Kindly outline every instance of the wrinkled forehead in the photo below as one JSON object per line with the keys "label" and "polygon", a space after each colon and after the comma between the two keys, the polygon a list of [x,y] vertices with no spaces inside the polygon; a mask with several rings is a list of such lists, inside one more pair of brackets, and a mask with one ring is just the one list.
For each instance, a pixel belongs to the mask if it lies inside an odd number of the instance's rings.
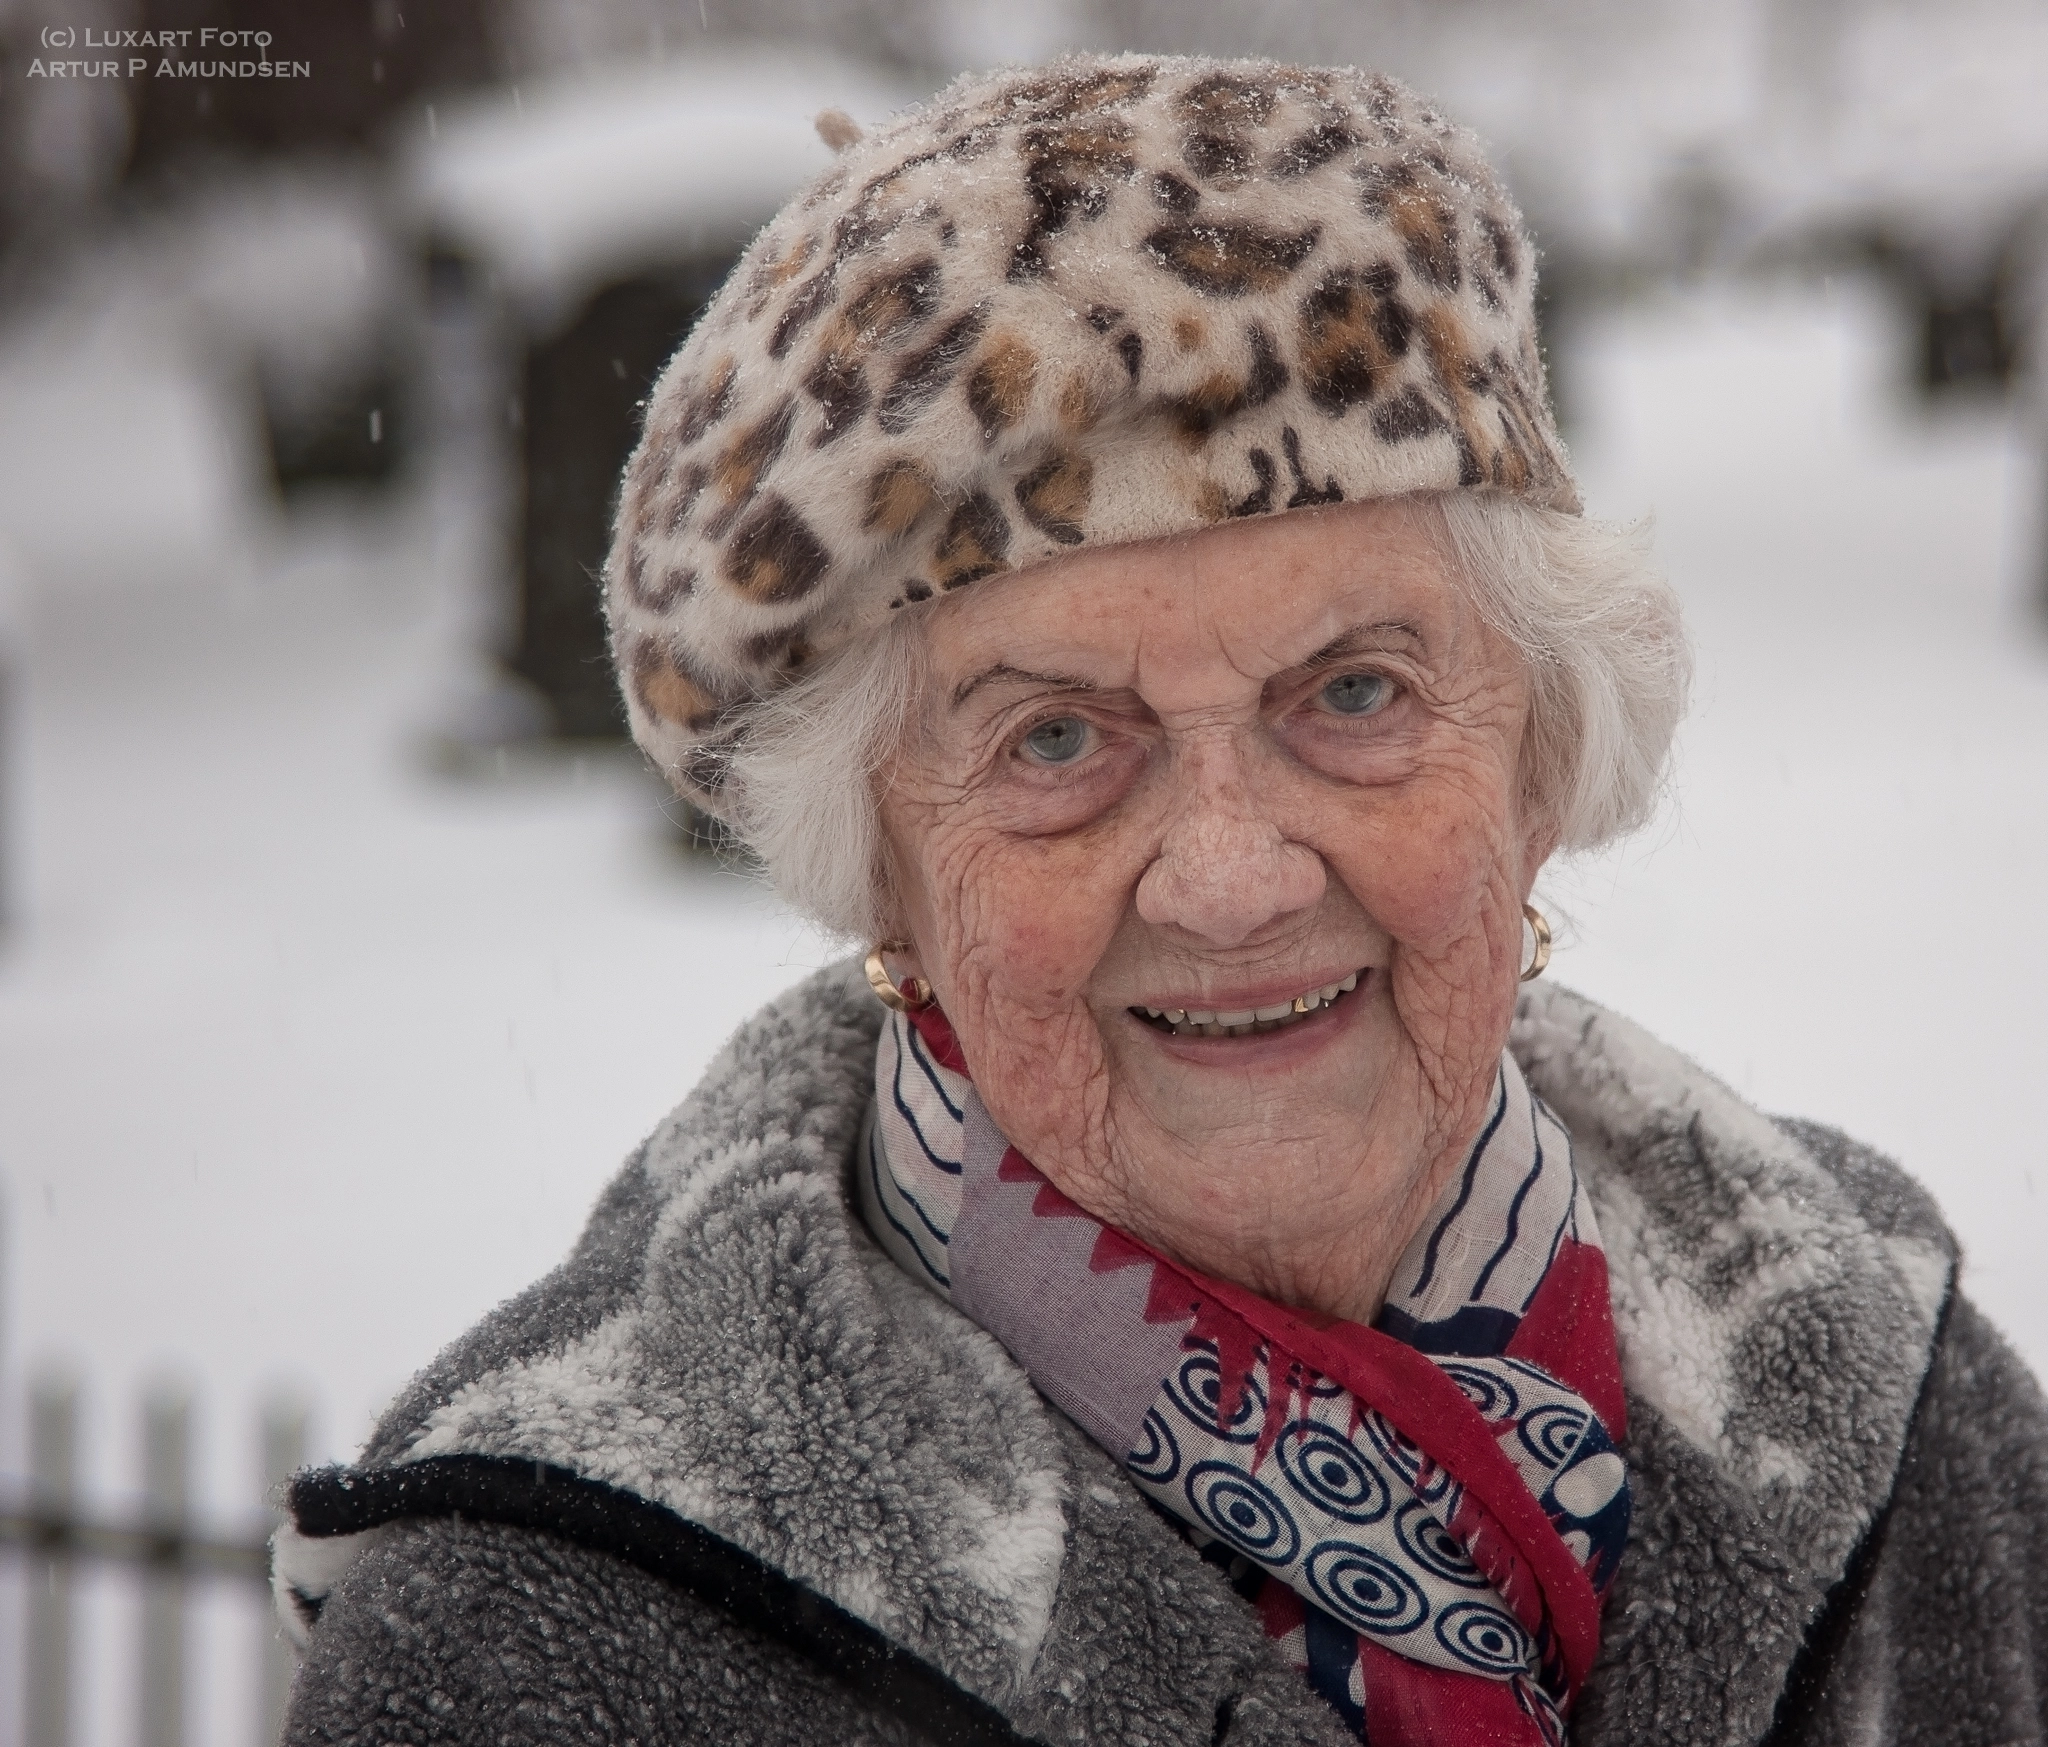
{"label": "wrinkled forehead", "polygon": [[1435,521],[1417,504],[1393,501],[1344,506],[1123,546],[1087,550],[939,602],[924,620],[930,699],[944,714],[979,708],[1027,689],[1129,690],[1154,708],[1189,707],[1259,688],[1303,665],[1390,653],[1437,668],[1488,655],[1481,622],[1440,541]]}

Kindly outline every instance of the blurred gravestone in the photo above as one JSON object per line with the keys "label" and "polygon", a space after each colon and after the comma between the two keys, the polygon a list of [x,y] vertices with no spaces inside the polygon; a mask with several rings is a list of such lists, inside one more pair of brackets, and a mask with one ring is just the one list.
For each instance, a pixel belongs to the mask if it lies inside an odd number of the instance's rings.
{"label": "blurred gravestone", "polygon": [[[507,770],[519,750],[623,741],[626,727],[608,656],[600,581],[617,487],[654,380],[753,234],[796,188],[831,162],[813,119],[828,107],[879,119],[912,94],[870,67],[808,48],[706,42],[670,60],[583,68],[444,110],[401,154],[399,185],[431,267],[443,402],[427,441],[452,480],[457,452],[473,457],[475,483],[450,494],[442,521],[473,520],[478,626],[497,671],[454,705],[433,752],[446,767],[480,774]],[[687,842],[718,845],[723,832],[678,800],[668,813]]]}
{"label": "blurred gravestone", "polygon": [[1880,227],[1865,244],[1867,256],[1904,306],[1915,336],[1910,372],[1916,389],[1930,399],[1971,392],[2005,393],[2013,386],[2020,364],[2020,316],[2016,302],[2018,233],[2003,242],[1966,248],[1942,247],[1939,239]]}
{"label": "blurred gravestone", "polygon": [[[275,160],[345,159],[372,152],[391,123],[433,97],[485,83],[499,62],[486,0],[448,0],[405,8],[396,0],[327,0],[286,8],[260,0],[143,0],[136,23],[146,31],[182,33],[176,49],[146,53],[152,71],[121,83],[131,116],[126,178],[160,193],[219,179],[231,167]],[[308,487],[384,484],[397,474],[408,423],[401,388],[414,363],[412,337],[392,320],[374,344],[334,368],[317,368],[294,356],[261,359],[253,382],[275,486],[288,503]],[[257,61],[305,64],[303,77],[248,77],[219,70]]]}
{"label": "blurred gravestone", "polygon": [[1995,281],[1967,288],[1960,296],[1930,295],[1923,306],[1919,372],[1922,388],[1930,394],[1974,385],[2002,391],[2010,384],[2016,362],[2016,338],[2008,332],[2004,300]]}
{"label": "blurred gravestone", "polygon": [[258,366],[258,387],[273,483],[287,503],[308,488],[334,484],[374,486],[389,483],[397,473],[407,434],[409,411],[404,396],[407,350],[399,333],[387,331],[354,369],[345,373],[290,371]]}
{"label": "blurred gravestone", "polygon": [[673,269],[643,274],[600,290],[564,330],[534,342],[525,353],[521,410],[524,495],[516,624],[505,665],[545,699],[556,739],[622,739],[627,729],[608,654],[599,579],[607,549],[618,480],[639,432],[650,386],[732,265],[722,256]]}

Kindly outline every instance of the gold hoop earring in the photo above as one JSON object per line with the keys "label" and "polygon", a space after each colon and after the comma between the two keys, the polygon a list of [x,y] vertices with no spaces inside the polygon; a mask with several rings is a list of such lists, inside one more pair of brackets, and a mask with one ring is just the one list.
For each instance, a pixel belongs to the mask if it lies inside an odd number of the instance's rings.
{"label": "gold hoop earring", "polygon": [[1547,919],[1532,904],[1524,903],[1523,915],[1530,927],[1534,940],[1534,949],[1528,965],[1520,972],[1520,981],[1527,982],[1541,976],[1550,961],[1552,945],[1552,934]]}
{"label": "gold hoop earring", "polygon": [[885,953],[908,951],[909,942],[897,940],[878,943],[866,957],[864,968],[869,985],[878,999],[893,1011],[906,1013],[927,1007],[934,1001],[931,986],[925,978],[913,976],[899,986],[891,976],[884,960]]}

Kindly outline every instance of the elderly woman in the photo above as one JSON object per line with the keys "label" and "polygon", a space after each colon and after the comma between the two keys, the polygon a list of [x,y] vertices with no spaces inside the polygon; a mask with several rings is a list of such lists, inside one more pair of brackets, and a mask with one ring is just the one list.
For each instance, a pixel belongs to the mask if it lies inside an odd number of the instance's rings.
{"label": "elderly woman", "polygon": [[1954,1288],[1955,1245],[1919,1189],[1831,1130],[1767,1118],[1625,1021],[1535,978],[1550,948],[1530,891],[1550,855],[1608,841],[1651,807],[1688,671],[1675,605],[1634,534],[1585,520],[1545,399],[1528,235],[1469,140],[1395,84],[1353,72],[1123,57],[966,81],[868,138],[827,116],[840,159],[762,234],[659,384],[625,482],[609,579],[615,646],[636,736],[683,793],[732,822],[796,906],[877,946],[752,1020],[608,1190],[571,1258],[420,1374],[354,1466],[297,1480],[277,1588],[304,1646],[292,1742],[1786,1743],[2035,1741],[2048,1685],[2048,1425],[2035,1384]]}

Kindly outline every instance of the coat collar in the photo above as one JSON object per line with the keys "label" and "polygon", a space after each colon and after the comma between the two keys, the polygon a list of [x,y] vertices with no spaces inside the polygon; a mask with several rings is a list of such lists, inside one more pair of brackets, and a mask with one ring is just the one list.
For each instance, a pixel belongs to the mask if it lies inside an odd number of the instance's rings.
{"label": "coat collar", "polygon": [[1640,1739],[1653,1718],[1666,1739],[1679,1719],[1698,1719],[1701,1741],[1761,1738],[1810,1623],[1889,1498],[1955,1270],[1955,1244],[1925,1194],[1889,1164],[1827,1130],[1766,1119],[1706,1072],[1626,1020],[1554,986],[1524,997],[1509,1041],[1537,1092],[1565,1122],[1606,1243],[1613,1310],[1632,1418],[1627,1456],[1635,1479],[1635,1528],[1608,1611],[1602,1653],[1574,1734],[1582,1741]]}
{"label": "coat collar", "polygon": [[[1114,1464],[1046,1405],[1000,1346],[883,1257],[853,1212],[847,1166],[869,1095],[878,1010],[851,963],[822,973],[751,1020],[620,1175],[568,1263],[452,1347],[400,1397],[363,1458],[372,1467],[461,1453],[539,1461],[638,1495],[732,1542],[878,1628],[1043,1739],[1209,1739],[1227,1715],[1233,1739],[1338,1740],[1333,1718],[1266,1646],[1256,1620],[1129,1487]],[[1952,1245],[1918,1191],[1866,1157],[1836,1162],[1625,1021],[1555,987],[1524,997],[1510,1044],[1534,1087],[1569,1126],[1605,1238],[1631,1415],[1638,1526],[1611,1605],[1604,1649],[1575,1736],[1623,1740],[1646,1719],[1698,1718],[1702,1740],[1760,1735],[1812,1614],[1888,1496],[1953,1265]],[[280,1591],[332,1586],[346,1550],[287,1532],[280,1544]]]}

